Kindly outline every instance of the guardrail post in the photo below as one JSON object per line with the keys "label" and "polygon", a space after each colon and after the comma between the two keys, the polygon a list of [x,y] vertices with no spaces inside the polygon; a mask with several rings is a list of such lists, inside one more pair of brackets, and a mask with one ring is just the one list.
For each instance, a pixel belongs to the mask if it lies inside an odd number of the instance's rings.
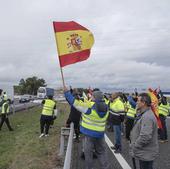
{"label": "guardrail post", "polygon": [[64,127],[62,127],[61,130],[60,143],[60,150],[59,155],[62,156],[64,155],[64,150],[66,139],[67,138],[68,138],[70,132],[70,128]]}

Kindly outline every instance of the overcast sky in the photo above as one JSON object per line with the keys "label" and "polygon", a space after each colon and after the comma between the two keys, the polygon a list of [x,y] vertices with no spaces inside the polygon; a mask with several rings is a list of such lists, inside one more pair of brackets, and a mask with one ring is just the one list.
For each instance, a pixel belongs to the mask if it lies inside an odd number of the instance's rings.
{"label": "overcast sky", "polygon": [[94,34],[95,42],[88,60],[64,67],[63,70],[66,84],[75,87],[90,87],[111,88],[115,87],[120,88],[142,88],[153,87],[170,88],[170,0],[104,0],[24,0],[0,0],[0,88],[11,85],[18,84],[20,79],[35,76],[39,78],[44,78],[49,86],[54,87],[62,86],[60,71],[52,21],[76,21],[90,30]]}

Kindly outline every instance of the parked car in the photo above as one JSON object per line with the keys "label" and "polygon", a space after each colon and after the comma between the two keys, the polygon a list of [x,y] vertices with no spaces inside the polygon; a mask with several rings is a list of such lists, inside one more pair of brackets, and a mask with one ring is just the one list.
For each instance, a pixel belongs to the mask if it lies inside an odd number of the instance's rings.
{"label": "parked car", "polygon": [[27,94],[23,95],[22,95],[19,100],[19,103],[23,103],[28,102],[32,99],[32,96],[30,95],[25,95]]}

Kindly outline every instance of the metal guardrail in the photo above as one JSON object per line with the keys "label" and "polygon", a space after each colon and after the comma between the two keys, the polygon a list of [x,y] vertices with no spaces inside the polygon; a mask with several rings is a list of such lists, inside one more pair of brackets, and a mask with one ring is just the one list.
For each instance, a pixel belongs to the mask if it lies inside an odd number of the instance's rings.
{"label": "metal guardrail", "polygon": [[[74,125],[75,124],[71,123],[70,128],[62,127],[61,130],[60,146],[60,151],[59,155],[61,156],[64,155],[64,150],[66,139],[67,137],[68,139],[67,147],[66,151],[64,165],[63,169],[70,169],[71,163],[72,148],[73,140],[74,129]],[[69,139],[68,137],[69,135]]]}

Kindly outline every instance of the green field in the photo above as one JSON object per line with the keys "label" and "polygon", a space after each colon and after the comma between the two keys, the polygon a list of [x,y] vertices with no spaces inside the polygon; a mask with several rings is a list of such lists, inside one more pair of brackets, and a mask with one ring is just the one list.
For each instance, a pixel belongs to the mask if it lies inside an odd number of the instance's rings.
{"label": "green field", "polygon": [[62,168],[62,163],[63,163],[62,159],[58,155],[59,150],[60,132],[60,128],[65,125],[66,120],[68,116],[69,106],[65,104],[57,104],[57,107],[60,113],[49,133],[51,136],[39,139],[40,131],[39,118],[40,120],[41,108],[39,107],[30,109],[26,111],[18,112],[16,114],[9,116],[11,124],[15,131],[10,132],[7,128],[5,124],[4,124],[0,133],[0,169],[57,169]]}

